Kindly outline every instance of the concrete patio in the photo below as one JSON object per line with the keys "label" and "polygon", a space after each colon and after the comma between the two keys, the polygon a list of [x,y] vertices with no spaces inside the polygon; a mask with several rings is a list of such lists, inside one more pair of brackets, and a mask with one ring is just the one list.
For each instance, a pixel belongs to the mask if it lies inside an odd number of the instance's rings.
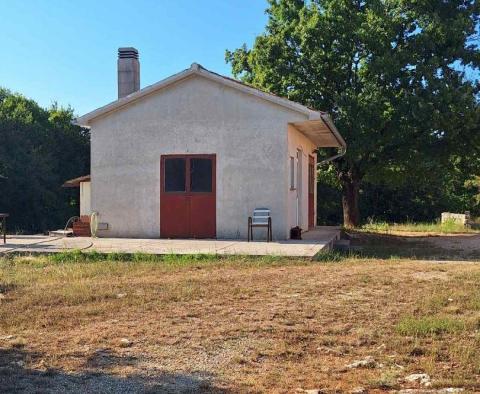
{"label": "concrete patio", "polygon": [[120,238],[91,238],[85,237],[70,238],[54,237],[42,235],[15,235],[7,236],[7,244],[0,243],[0,254],[20,252],[35,253],[56,253],[68,250],[96,251],[103,253],[133,253],[140,252],[150,254],[208,254],[231,255],[244,255],[257,256],[266,255],[300,257],[312,257],[322,251],[329,251],[334,241],[340,237],[339,227],[329,227],[325,226],[303,233],[303,240],[296,240],[276,241],[268,243],[263,241],[248,242],[244,240],[218,240],[142,239]]}

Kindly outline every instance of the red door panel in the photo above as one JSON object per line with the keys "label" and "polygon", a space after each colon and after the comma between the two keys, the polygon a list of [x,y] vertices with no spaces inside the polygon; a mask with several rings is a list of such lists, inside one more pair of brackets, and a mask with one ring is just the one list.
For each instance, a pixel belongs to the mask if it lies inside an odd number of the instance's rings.
{"label": "red door panel", "polygon": [[190,210],[191,214],[190,229],[190,238],[215,238],[216,234],[216,213],[215,200],[208,195],[199,195],[197,196],[192,196],[190,200]]}
{"label": "red door panel", "polygon": [[162,237],[167,238],[190,238],[189,223],[189,201],[186,195],[168,195],[168,193],[164,193],[161,198],[160,203],[161,218],[160,223],[160,232]]}
{"label": "red door panel", "polygon": [[309,171],[308,176],[309,174],[308,189],[308,220],[309,228],[314,228],[315,226],[315,168],[315,164],[314,157],[309,156]]}
{"label": "red door panel", "polygon": [[215,155],[162,155],[161,160],[160,228],[160,234],[162,238],[216,238],[216,187],[215,181],[216,177]]}

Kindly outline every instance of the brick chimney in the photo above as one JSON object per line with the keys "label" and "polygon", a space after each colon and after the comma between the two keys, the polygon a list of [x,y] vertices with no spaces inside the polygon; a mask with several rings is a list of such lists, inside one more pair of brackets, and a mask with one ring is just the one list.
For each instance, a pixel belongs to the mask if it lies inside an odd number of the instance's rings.
{"label": "brick chimney", "polygon": [[137,49],[130,47],[118,48],[118,59],[117,63],[118,73],[118,97],[119,99],[137,91],[140,89],[140,64],[138,58],[138,53]]}

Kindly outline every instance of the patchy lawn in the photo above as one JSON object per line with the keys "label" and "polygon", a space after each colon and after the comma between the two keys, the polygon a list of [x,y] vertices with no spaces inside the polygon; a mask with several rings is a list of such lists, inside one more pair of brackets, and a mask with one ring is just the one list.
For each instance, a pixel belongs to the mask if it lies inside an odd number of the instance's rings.
{"label": "patchy lawn", "polygon": [[426,388],[420,381],[405,382],[405,377],[415,373],[428,374],[431,380],[429,389],[455,387],[477,392],[480,387],[480,265],[463,262],[434,263],[400,258],[334,258],[335,263],[275,258],[252,259],[237,257],[222,258],[197,256],[154,258],[147,256],[113,256],[106,260],[99,256],[66,255],[58,257],[18,257],[0,260],[0,379],[2,391],[65,392],[294,392],[299,389],[321,389],[327,392],[346,392],[361,387],[372,393],[407,388]]}
{"label": "patchy lawn", "polygon": [[399,258],[435,260],[450,260],[454,261],[463,260],[469,260],[480,261],[480,233],[460,234],[423,233],[413,232],[380,233],[370,232],[368,233],[355,231],[347,233],[352,237],[351,242],[356,251],[356,255],[366,258],[377,258],[384,259]]}

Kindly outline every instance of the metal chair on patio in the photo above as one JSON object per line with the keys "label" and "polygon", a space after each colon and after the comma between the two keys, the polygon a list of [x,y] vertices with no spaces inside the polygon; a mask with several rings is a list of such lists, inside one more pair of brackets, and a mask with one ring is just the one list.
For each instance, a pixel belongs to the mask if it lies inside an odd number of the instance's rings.
{"label": "metal chair on patio", "polygon": [[253,227],[263,227],[267,228],[267,242],[272,241],[272,221],[270,213],[270,209],[266,208],[255,208],[253,212],[253,216],[248,217],[248,241],[253,240]]}

